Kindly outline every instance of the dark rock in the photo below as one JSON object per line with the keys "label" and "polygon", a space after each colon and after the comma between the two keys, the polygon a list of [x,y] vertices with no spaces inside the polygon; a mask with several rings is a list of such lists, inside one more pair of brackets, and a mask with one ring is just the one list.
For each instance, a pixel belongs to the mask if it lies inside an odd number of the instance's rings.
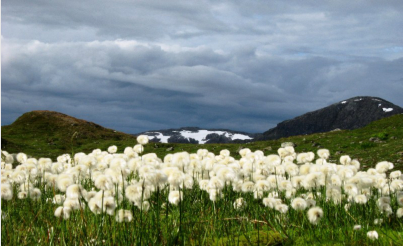
{"label": "dark rock", "polygon": [[230,143],[232,140],[224,135],[220,135],[216,133],[210,133],[212,134],[208,134],[205,139],[208,141],[205,143]]}

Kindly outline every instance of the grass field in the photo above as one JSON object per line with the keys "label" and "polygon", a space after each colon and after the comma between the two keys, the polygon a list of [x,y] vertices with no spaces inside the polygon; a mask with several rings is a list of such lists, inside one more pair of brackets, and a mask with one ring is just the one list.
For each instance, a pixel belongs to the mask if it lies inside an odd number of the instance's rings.
{"label": "grass field", "polygon": [[[95,131],[92,139],[66,131],[63,145],[55,140],[58,131],[45,135],[38,122],[35,132],[25,133],[17,127],[2,127],[2,138],[8,142],[5,150],[9,153],[25,152],[12,159],[5,151],[2,160],[1,240],[4,245],[208,245],[403,245],[403,196],[402,161],[403,118],[401,114],[372,123],[361,129],[292,137],[285,139],[244,144],[216,144],[202,145],[180,144],[137,144],[136,138],[120,135],[119,139],[101,139]],[[297,146],[280,148],[282,142],[293,142]],[[53,138],[53,144],[49,146],[49,138]],[[174,151],[167,151],[167,147],[174,147]]]}

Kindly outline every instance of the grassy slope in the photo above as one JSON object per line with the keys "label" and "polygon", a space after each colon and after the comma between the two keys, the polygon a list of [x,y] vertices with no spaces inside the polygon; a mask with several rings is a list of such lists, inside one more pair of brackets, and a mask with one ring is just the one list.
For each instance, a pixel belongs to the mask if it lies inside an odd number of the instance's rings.
{"label": "grassy slope", "polygon": [[[145,147],[145,152],[154,152],[162,159],[167,153],[186,151],[193,153],[200,148],[205,148],[217,154],[223,149],[228,149],[235,158],[239,158],[237,150],[242,147],[246,147],[252,150],[263,150],[266,155],[276,153],[282,142],[295,142],[296,146],[296,152],[315,151],[319,148],[328,148],[331,153],[331,160],[337,161],[341,155],[347,154],[359,160],[364,168],[372,167],[380,161],[386,160],[394,163],[397,169],[403,170],[403,115],[395,115],[372,123],[361,129],[340,131],[300,136],[295,136],[281,139],[243,144],[208,144],[204,145],[184,144],[157,144],[151,143]],[[137,143],[133,136],[102,127],[93,123],[80,120],[61,114],[53,116],[45,113],[31,112],[23,115],[11,125],[2,127],[2,141],[6,140],[7,144],[1,148],[11,153],[23,152],[35,157],[50,157],[55,159],[59,154],[77,152],[89,152],[97,148],[105,150],[111,145],[116,145],[120,153],[127,146],[133,146]],[[369,142],[369,138],[376,136],[382,138],[382,143]],[[175,147],[172,152],[165,151],[169,147]]]}

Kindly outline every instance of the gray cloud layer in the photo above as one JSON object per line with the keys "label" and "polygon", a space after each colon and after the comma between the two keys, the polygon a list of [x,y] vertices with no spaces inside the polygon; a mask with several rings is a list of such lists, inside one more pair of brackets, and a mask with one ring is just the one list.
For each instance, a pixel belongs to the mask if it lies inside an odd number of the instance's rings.
{"label": "gray cloud layer", "polygon": [[401,94],[403,90],[403,6],[401,1],[390,1],[380,4],[376,1],[358,1],[341,3],[337,1],[324,1],[319,4],[315,1],[286,1],[230,1],[217,3],[213,1],[92,1],[30,1],[2,0],[2,125],[9,124],[24,112],[39,109],[54,110],[99,123],[104,126],[131,133],[154,129],[193,126],[212,128],[226,128],[251,132],[261,132],[275,126],[278,122],[350,97],[361,95],[377,96],[403,106]]}

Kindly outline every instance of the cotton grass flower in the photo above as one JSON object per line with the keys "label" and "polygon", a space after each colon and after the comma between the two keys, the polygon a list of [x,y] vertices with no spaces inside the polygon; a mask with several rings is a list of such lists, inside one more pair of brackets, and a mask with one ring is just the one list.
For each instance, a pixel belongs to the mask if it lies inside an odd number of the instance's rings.
{"label": "cotton grass flower", "polygon": [[183,193],[180,191],[172,191],[169,193],[168,200],[169,202],[174,205],[178,205],[181,199],[182,201],[183,197]]}
{"label": "cotton grass flower", "polygon": [[360,195],[358,195],[354,197],[354,199],[355,203],[362,204],[366,204],[368,200],[366,196],[362,194]]}
{"label": "cotton grass flower", "polygon": [[349,165],[351,161],[351,157],[347,155],[344,155],[340,157],[340,160],[339,160],[342,165]]}
{"label": "cotton grass flower", "polygon": [[13,190],[11,185],[7,183],[3,184],[1,184],[1,199],[7,200],[11,200],[13,197]]}
{"label": "cotton grass flower", "polygon": [[277,205],[282,204],[282,203],[281,199],[270,197],[266,197],[268,198],[264,198],[263,201],[262,201],[265,206],[273,209]]}
{"label": "cotton grass flower", "polygon": [[137,138],[137,142],[142,145],[146,145],[149,141],[149,139],[147,135],[139,135]]}
{"label": "cotton grass flower", "polygon": [[311,224],[316,225],[317,225],[323,216],[323,210],[319,207],[313,207],[309,209],[307,213],[308,217],[308,221],[309,220]]}
{"label": "cotton grass flower", "polygon": [[356,230],[361,230],[362,226],[360,225],[354,225],[353,230],[358,231]]}
{"label": "cotton grass flower", "polygon": [[330,157],[330,153],[328,149],[320,149],[317,151],[317,155],[321,158],[326,160]]}
{"label": "cotton grass flower", "polygon": [[52,203],[55,204],[59,205],[63,204],[64,200],[65,202],[66,197],[65,195],[57,194],[56,194],[52,200]]}
{"label": "cotton grass flower", "polygon": [[403,208],[401,207],[402,208],[398,208],[396,212],[396,216],[399,218],[402,218],[403,216]]}
{"label": "cotton grass flower", "polygon": [[18,153],[16,157],[16,160],[21,164],[25,163],[27,160],[28,159],[26,154],[24,153]]}
{"label": "cotton grass flower", "polygon": [[390,188],[394,191],[403,191],[403,180],[401,179],[394,179],[390,184]]}
{"label": "cotton grass flower", "polygon": [[113,154],[117,152],[117,146],[115,145],[111,145],[113,146],[108,147],[107,151],[111,154]]}
{"label": "cotton grass flower", "polygon": [[77,184],[72,184],[74,185],[70,185],[66,190],[66,197],[72,199],[78,199],[82,197],[82,193],[84,193],[86,192],[81,185]]}
{"label": "cotton grass flower", "polygon": [[66,190],[70,185],[74,184],[74,180],[73,179],[70,175],[66,174],[61,174],[63,175],[59,175],[56,180],[57,187],[60,191],[65,192]]}
{"label": "cotton grass flower", "polygon": [[116,214],[116,221],[120,223],[125,222],[131,222],[133,219],[133,215],[131,211],[129,210],[120,209]]}
{"label": "cotton grass flower", "polygon": [[240,150],[239,153],[241,157],[244,157],[250,153],[251,153],[251,150],[248,148],[244,148]]}
{"label": "cotton grass flower", "polygon": [[105,175],[101,174],[96,179],[94,183],[95,187],[102,190],[108,190],[113,188],[113,181],[110,176]]}
{"label": "cotton grass flower", "polygon": [[143,145],[139,144],[138,144],[133,147],[133,151],[138,154],[141,154],[144,150],[144,149]]}
{"label": "cotton grass flower", "polygon": [[393,169],[394,166],[393,163],[385,161],[382,161],[377,164],[375,168],[378,173],[384,173],[388,171],[389,170]]}
{"label": "cotton grass flower", "polygon": [[378,235],[377,231],[373,230],[375,231],[368,231],[367,233],[367,237],[371,240],[373,241],[378,239]]}
{"label": "cotton grass flower", "polygon": [[32,200],[38,200],[40,199],[42,194],[40,189],[38,188],[34,188],[30,190],[29,195]]}
{"label": "cotton grass flower", "polygon": [[298,197],[294,199],[293,198],[291,205],[291,207],[295,210],[305,210],[307,207],[307,202],[302,198]]}
{"label": "cotton grass flower", "polygon": [[237,199],[236,199],[234,203],[233,202],[234,209],[239,210],[240,210],[246,207],[246,202],[242,197]]}
{"label": "cotton grass flower", "polygon": [[396,171],[391,172],[389,176],[391,178],[389,179],[395,180],[393,179],[398,179],[402,178],[402,172],[400,170],[396,170]]}
{"label": "cotton grass flower", "polygon": [[60,206],[55,210],[54,214],[56,218],[57,216],[58,218],[62,217],[66,220],[70,218],[70,216],[72,209],[70,207],[66,207]]}
{"label": "cotton grass flower", "polygon": [[287,213],[288,209],[289,209],[288,205],[284,204],[278,204],[275,206],[275,210],[276,210],[281,213],[283,214]]}
{"label": "cotton grass flower", "polygon": [[21,191],[17,194],[17,198],[20,199],[26,199],[28,196],[28,192],[26,191]]}

